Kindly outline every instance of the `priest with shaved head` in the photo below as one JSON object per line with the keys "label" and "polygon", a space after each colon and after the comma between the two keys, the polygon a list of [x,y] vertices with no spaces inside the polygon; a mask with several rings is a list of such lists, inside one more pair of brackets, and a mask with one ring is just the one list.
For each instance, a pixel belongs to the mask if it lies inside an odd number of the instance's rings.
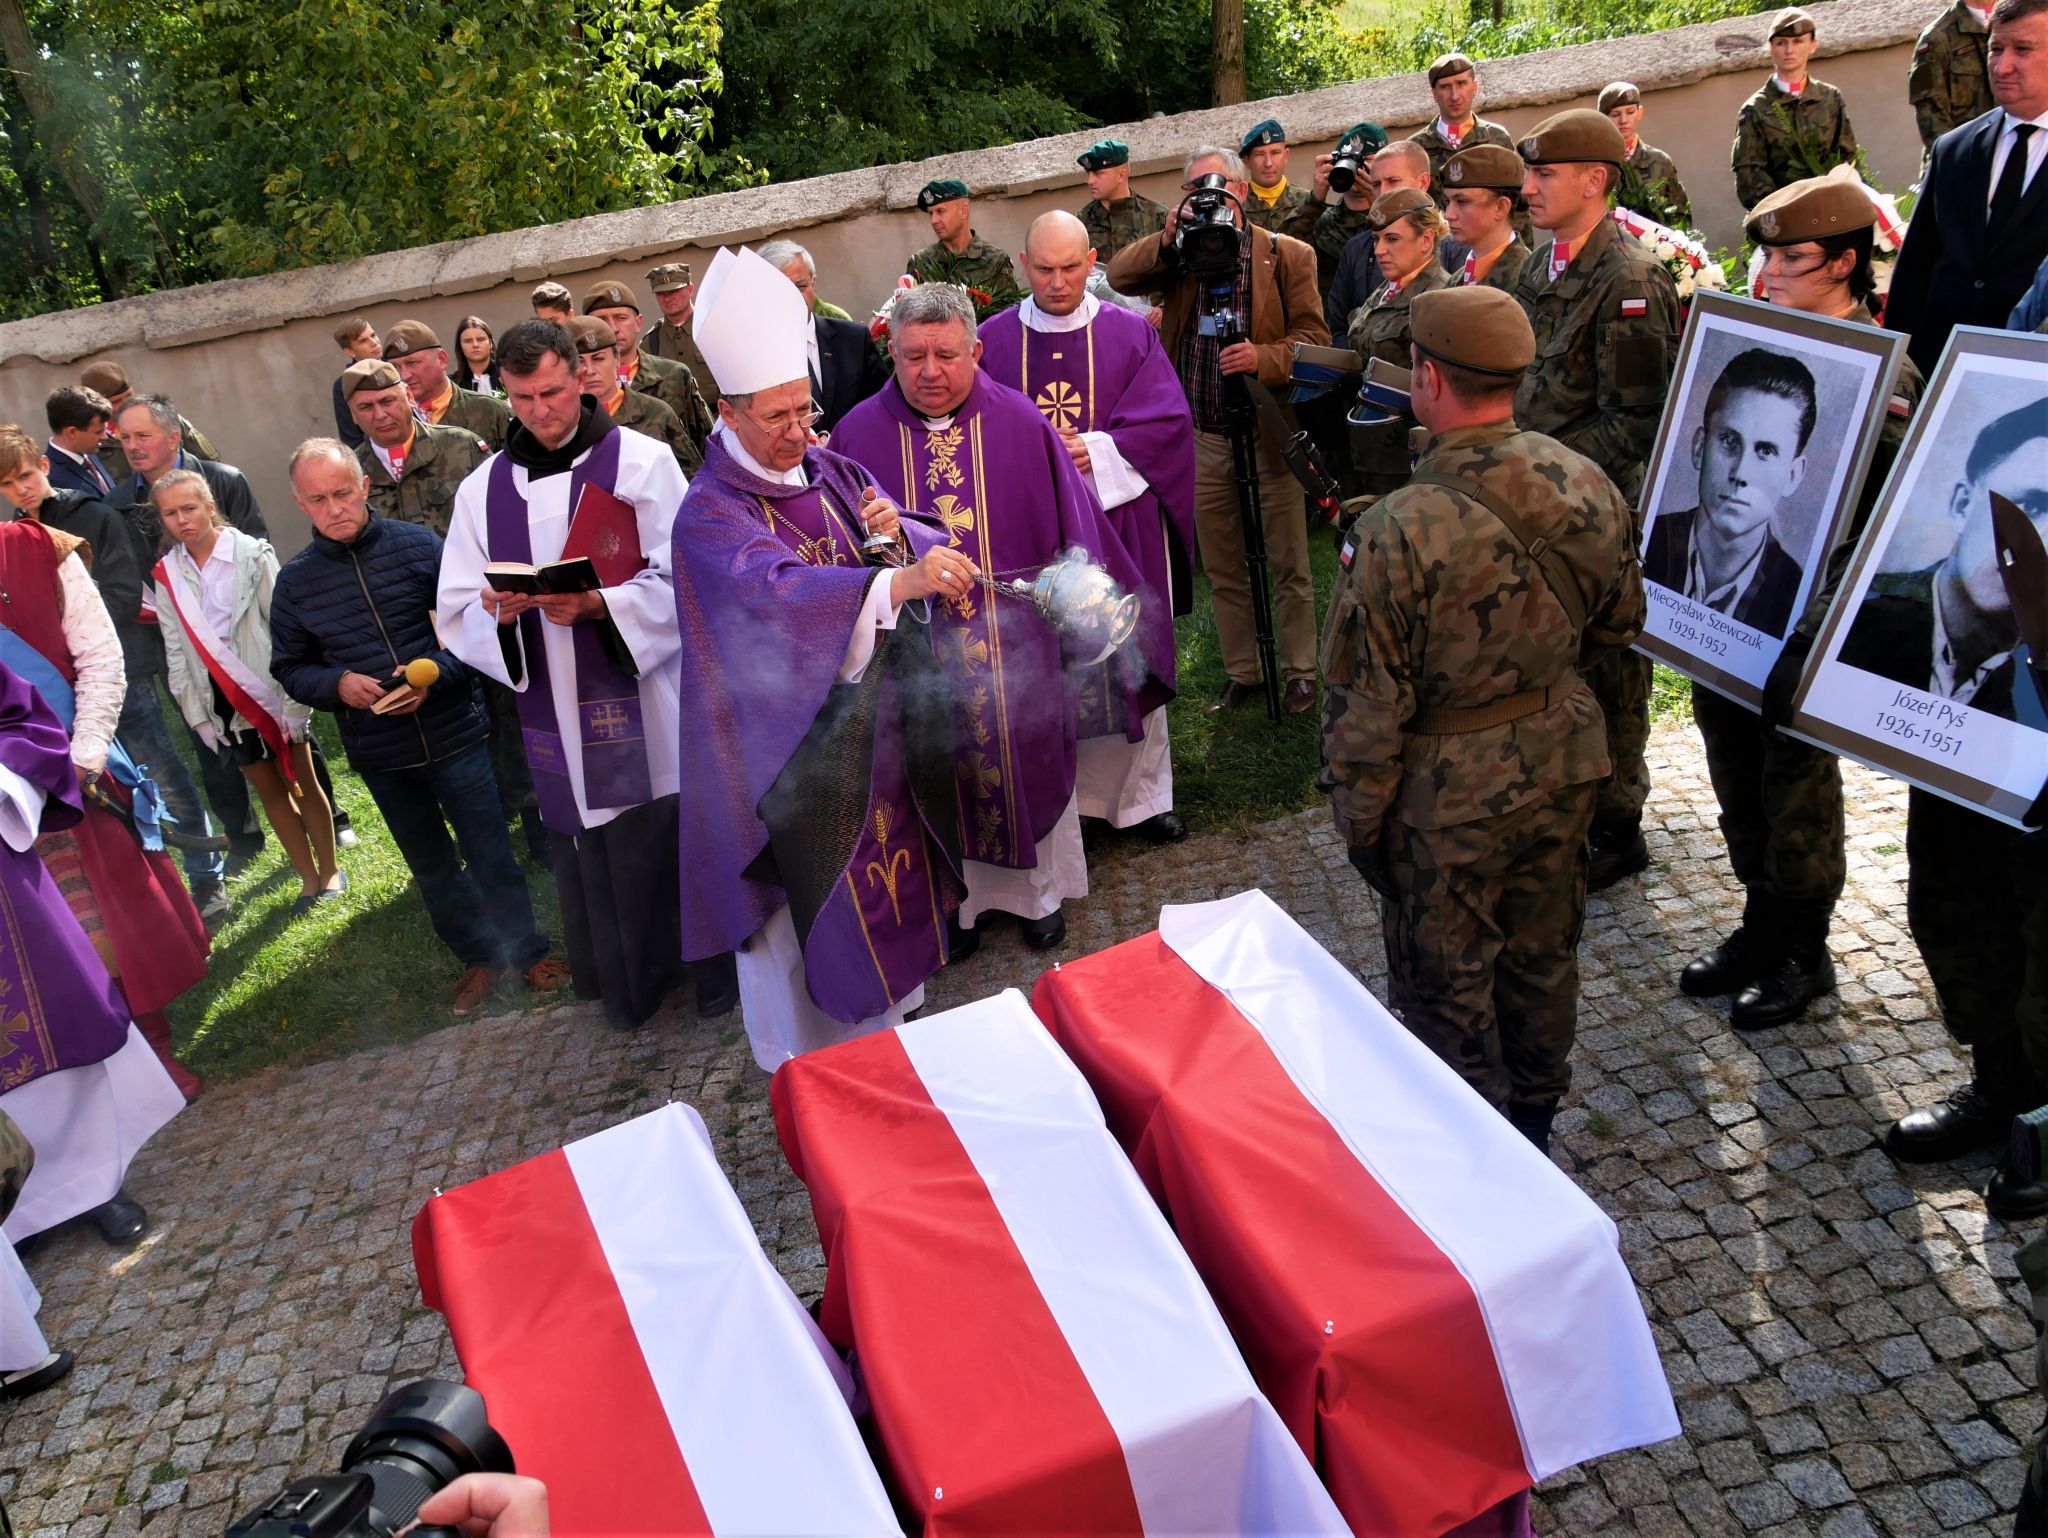
{"label": "priest with shaved head", "polygon": [[1194,483],[1193,422],[1187,399],[1155,327],[1129,309],[1103,303],[1085,284],[1096,258],[1083,222],[1063,210],[1042,214],[1029,228],[1022,263],[1032,294],[981,326],[983,372],[1025,394],[1053,429],[1143,575],[1141,644],[1154,669],[1154,693],[1131,713],[1124,691],[1081,680],[1075,791],[1080,815],[1139,830],[1155,843],[1184,838],[1187,826],[1174,810],[1165,703],[1176,682],[1172,617],[1191,610]]}

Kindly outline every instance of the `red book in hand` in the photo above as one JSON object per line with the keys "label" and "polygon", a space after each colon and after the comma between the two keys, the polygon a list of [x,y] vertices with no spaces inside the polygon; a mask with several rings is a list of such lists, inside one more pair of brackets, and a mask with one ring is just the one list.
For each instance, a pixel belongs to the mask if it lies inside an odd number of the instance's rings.
{"label": "red book in hand", "polygon": [[589,557],[603,587],[621,586],[647,565],[640,543],[636,512],[632,504],[599,486],[585,485],[575,508],[560,559],[567,560],[580,556]]}

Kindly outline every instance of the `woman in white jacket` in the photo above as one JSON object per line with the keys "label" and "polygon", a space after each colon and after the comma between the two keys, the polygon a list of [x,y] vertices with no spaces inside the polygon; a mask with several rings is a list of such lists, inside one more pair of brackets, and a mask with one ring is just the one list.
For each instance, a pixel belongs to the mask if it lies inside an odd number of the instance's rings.
{"label": "woman in white jacket", "polygon": [[250,783],[303,885],[295,913],[303,914],[347,889],[347,877],[338,870],[333,812],[315,776],[309,743],[310,710],[289,698],[271,676],[270,600],[279,565],[271,545],[224,524],[205,479],[192,471],[172,471],[154,487],[154,502],[172,547],[155,568],[156,604],[166,650],[169,688],[184,717],[209,748],[236,765]]}

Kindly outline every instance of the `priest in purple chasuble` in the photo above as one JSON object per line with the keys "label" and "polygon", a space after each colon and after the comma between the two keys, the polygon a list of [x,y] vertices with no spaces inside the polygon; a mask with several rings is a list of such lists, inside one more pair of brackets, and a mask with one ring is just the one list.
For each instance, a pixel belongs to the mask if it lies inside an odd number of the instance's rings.
{"label": "priest in purple chasuble", "polygon": [[54,1358],[35,1323],[36,1294],[10,1245],[120,1199],[133,1225],[143,1216],[120,1192],[129,1162],[149,1137],[185,1106],[184,1097],[130,1018],[125,1002],[34,847],[38,835],[78,826],[83,813],[69,732],[51,705],[19,674],[0,663],[0,1106],[36,1149],[36,1161],[6,1219],[4,1259],[0,1259],[0,1380],[54,1367]]}
{"label": "priest in purple chasuble", "polygon": [[[667,445],[615,426],[596,401],[580,393],[575,342],[559,322],[534,320],[512,327],[499,341],[499,369],[514,418],[503,449],[473,470],[457,490],[438,581],[436,618],[443,643],[466,663],[515,691],[523,742],[548,836],[574,990],[579,998],[598,999],[612,1025],[637,1027],[653,1014],[682,974],[676,862],[679,641],[670,579],[671,527],[687,483]],[[538,596],[493,588],[486,568],[495,562],[540,566],[561,558],[574,516],[603,533],[606,571],[597,590]],[[725,1013],[737,1001],[730,960],[712,959],[696,970],[698,1014]]]}
{"label": "priest in purple chasuble", "polygon": [[[788,276],[747,248],[716,256],[694,304],[693,338],[718,382],[720,420],[674,523],[674,602],[683,653],[680,700],[681,848],[687,869],[681,926],[686,957],[736,949],[743,1016],[757,1063],[769,1072],[790,1056],[897,1024],[923,1001],[925,980],[947,962],[947,921],[961,900],[950,683],[933,654],[928,599],[971,590],[974,566],[936,531],[900,519],[860,466],[816,443],[806,344],[809,308]],[[892,537],[887,551],[865,549],[870,535]]]}
{"label": "priest in purple chasuble", "polygon": [[[947,542],[995,578],[1030,577],[1065,551],[1080,548],[1130,592],[1142,588],[1142,577],[1053,428],[1024,395],[982,373],[971,299],[952,284],[924,284],[897,299],[891,323],[892,382],[844,416],[831,445],[863,466],[910,517],[940,530]],[[935,607],[938,653],[952,677],[956,702],[956,777],[967,892],[958,920],[956,955],[973,945],[973,928],[983,911],[1007,912],[1021,919],[1026,945],[1047,949],[1065,939],[1062,900],[1087,894],[1087,876],[1075,794],[1078,679],[1070,686],[1058,633],[1028,604],[978,586]],[[1142,739],[1144,713],[1170,693],[1143,648],[1127,645],[1115,655],[1108,685],[1123,697],[1127,735]]]}
{"label": "priest in purple chasuble", "polygon": [[[1192,602],[1194,463],[1192,416],[1185,394],[1155,327],[1132,311],[1103,303],[1085,287],[1095,259],[1085,226],[1071,214],[1057,209],[1037,218],[1027,236],[1022,263],[1033,293],[1020,304],[981,323],[982,370],[1025,394],[1052,426],[1143,575],[1140,641],[1159,681],[1169,689],[1175,684],[1173,616],[1189,612]],[[1184,838],[1187,826],[1175,812],[1164,699],[1143,714],[1141,740],[1130,740],[1119,695],[1081,679],[1076,794],[1080,815],[1139,830],[1156,843]]]}

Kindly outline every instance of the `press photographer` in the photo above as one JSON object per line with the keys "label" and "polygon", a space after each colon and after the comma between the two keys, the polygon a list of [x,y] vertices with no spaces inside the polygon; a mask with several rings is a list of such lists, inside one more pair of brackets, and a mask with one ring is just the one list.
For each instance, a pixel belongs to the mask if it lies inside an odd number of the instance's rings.
{"label": "press photographer", "polygon": [[[1229,382],[1255,378],[1276,392],[1286,386],[1295,343],[1328,346],[1312,248],[1290,237],[1248,227],[1242,210],[1250,189],[1241,159],[1227,148],[1202,146],[1187,161],[1181,199],[1169,212],[1165,230],[1130,243],[1109,265],[1109,282],[1120,294],[1164,294],[1161,335],[1193,409],[1196,447],[1196,532],[1204,568],[1211,578],[1219,639],[1229,682],[1209,710],[1229,709],[1261,694],[1265,680],[1258,654],[1254,593],[1232,446],[1230,407],[1245,394]],[[1285,680],[1284,703],[1289,713],[1305,713],[1315,705],[1316,627],[1303,492],[1281,459],[1280,445],[1262,424],[1246,428],[1256,472],[1247,466],[1246,500],[1255,500],[1277,598],[1277,664]]]}

